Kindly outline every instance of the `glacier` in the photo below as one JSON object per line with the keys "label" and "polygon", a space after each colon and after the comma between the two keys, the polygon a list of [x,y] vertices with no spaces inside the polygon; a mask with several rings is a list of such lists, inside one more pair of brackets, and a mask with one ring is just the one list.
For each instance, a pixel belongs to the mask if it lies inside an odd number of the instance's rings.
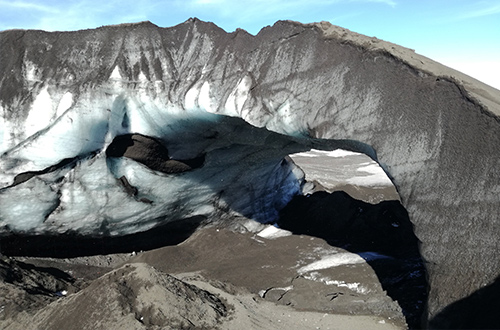
{"label": "glacier", "polygon": [[[2,126],[2,165],[0,199],[3,206],[0,210],[0,227],[5,232],[27,235],[73,233],[92,236],[118,236],[148,230],[158,225],[196,216],[212,219],[243,217],[266,223],[276,221],[279,212],[295,194],[300,194],[304,180],[304,173],[285,157],[292,153],[308,150],[313,146],[320,148],[338,148],[346,143],[312,138],[303,135],[290,121],[278,130],[274,119],[268,128],[255,126],[238,117],[244,113],[242,107],[248,100],[248,82],[244,77],[236,84],[221,109],[215,112],[219,100],[210,93],[210,85],[207,81],[189,88],[181,105],[172,103],[161,81],[148,82],[142,70],[132,88],[130,79],[122,77],[119,67],[115,66],[107,80],[100,85],[75,98],[71,92],[42,81],[30,90],[31,103],[24,120],[11,120]],[[42,70],[31,62],[23,78],[29,83],[34,81],[33,75]],[[134,136],[156,141],[157,147],[130,137]],[[197,159],[202,162],[192,169],[186,163]],[[147,165],[146,158],[153,162],[171,165]],[[279,111],[288,111],[285,104]],[[30,203],[19,203],[22,198]],[[121,152],[112,150],[123,148]]]}
{"label": "glacier", "polygon": [[[147,94],[146,89],[132,90],[120,89],[111,94],[117,75],[112,73],[106,94],[93,95],[77,101],[59,115],[55,112],[45,110],[66,107],[68,97],[58,94],[50,95],[44,86],[35,97],[33,104],[24,123],[4,129],[4,137],[18,131],[25,136],[4,143],[3,163],[6,169],[2,174],[0,225],[5,230],[26,234],[37,233],[64,233],[73,232],[85,235],[123,235],[147,230],[161,223],[199,215],[209,218],[220,217],[226,210],[264,222],[272,222],[293,195],[299,193],[303,182],[303,173],[284,157],[291,153],[308,149],[307,145],[266,129],[253,127],[241,119],[210,113],[206,108],[212,101],[200,92],[192,99],[187,96],[183,109]],[[152,168],[139,160],[109,152],[115,140],[131,133],[154,137],[168,154],[163,162],[195,158],[203,155],[203,163],[195,168],[184,169],[181,173],[168,173],[160,167]],[[139,145],[138,152],[150,153],[149,158],[159,159],[162,153],[147,145]],[[126,190],[127,186],[134,188],[134,194]],[[29,203],[19,203],[20,198],[29,200]],[[39,125],[35,132],[33,122]],[[140,144],[131,140],[132,146]],[[53,166],[67,160],[60,166]]]}
{"label": "glacier", "polygon": [[499,276],[500,192],[500,92],[495,89],[400,46],[357,34],[325,22],[310,24],[280,21],[253,36],[240,29],[228,34],[214,24],[192,19],[171,28],[160,28],[149,22],[70,32],[8,30],[0,32],[0,236],[76,234],[99,237],[121,236],[194,217],[231,222],[240,217],[270,223],[293,196],[301,193],[305,176],[286,156],[312,149],[327,151],[339,149],[363,153],[379,163],[394,184],[414,226],[429,277],[428,316],[430,320],[451,305],[496,282]]}
{"label": "glacier", "polygon": [[[340,147],[368,152],[373,157],[377,157],[371,148],[355,141],[338,141],[311,137],[292,114],[288,100],[279,103],[271,99],[266,100],[267,114],[256,116],[251,105],[252,77],[247,73],[242,73],[224,95],[204,76],[211,72],[206,65],[198,72],[187,76],[187,89],[176,100],[172,100],[171,79],[167,62],[154,63],[154,68],[136,66],[144,59],[134,52],[127,54],[127,63],[114,65],[107,70],[107,78],[100,72],[99,84],[75,81],[74,68],[61,69],[57,81],[43,76],[45,68],[25,58],[20,72],[27,94],[1,104],[1,149],[0,200],[3,206],[0,210],[0,227],[3,232],[27,235],[72,233],[93,236],[119,236],[148,230],[158,225],[196,216],[212,219],[243,217],[266,223],[276,221],[279,212],[295,194],[300,194],[304,180],[304,173],[285,157],[290,154],[314,148],[332,150]],[[112,153],[114,142],[132,135],[153,139],[166,150],[162,153],[149,145],[130,140],[128,148],[135,148],[146,157],[176,164],[182,168],[190,160],[203,158],[203,164],[177,174],[162,170],[165,166],[149,167],[139,160]],[[21,196],[30,203],[19,203]]]}

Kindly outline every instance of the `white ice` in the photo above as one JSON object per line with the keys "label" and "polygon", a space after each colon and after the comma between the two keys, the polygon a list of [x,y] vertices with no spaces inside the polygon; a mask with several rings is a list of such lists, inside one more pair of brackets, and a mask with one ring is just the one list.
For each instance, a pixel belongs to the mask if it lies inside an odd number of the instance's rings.
{"label": "white ice", "polygon": [[322,257],[322,258],[298,269],[298,274],[303,274],[309,272],[314,271],[336,267],[344,265],[348,265],[364,263],[366,261],[362,257],[357,254],[345,252],[346,253],[339,253]]}
{"label": "white ice", "polygon": [[118,66],[115,66],[110,76],[110,79],[117,80],[122,80],[122,75],[121,77],[120,71]]}
{"label": "white ice", "polygon": [[291,232],[286,230],[275,227],[275,226],[270,225],[264,229],[258,233],[257,232],[257,236],[264,238],[270,239],[274,239],[282,237],[291,236],[292,234]]}
{"label": "white ice", "polygon": [[33,178],[24,184],[6,190],[0,191],[0,227],[6,226],[12,230],[19,232],[29,231],[35,228],[40,228],[49,212],[53,210],[57,205],[57,193],[55,192],[41,180],[37,178]]}
{"label": "white ice", "polygon": [[294,161],[300,167],[306,172],[307,180],[312,181],[316,180],[329,190],[335,190],[336,187],[343,185],[354,185],[362,187],[388,187],[393,186],[392,182],[378,163],[374,161],[364,154],[338,149],[331,151],[324,151],[312,149],[311,151],[293,154],[291,157]]}
{"label": "white ice", "polygon": [[272,118],[266,123],[266,128],[272,131],[287,135],[294,136],[301,136],[302,123],[298,121],[294,114],[294,110],[290,102],[287,100],[280,104],[276,104],[270,100],[268,104],[273,114]]}
{"label": "white ice", "polygon": [[308,157],[312,158],[324,156],[325,157],[332,157],[336,158],[343,157],[358,155],[362,155],[359,153],[341,149],[336,149],[332,151],[328,151],[312,149],[311,150],[307,152],[297,153],[292,156],[303,157]]}
{"label": "white ice", "polygon": [[[215,100],[209,82],[198,81],[185,95],[183,104],[172,104],[166,93],[156,94],[163,88],[161,80],[150,84],[144,72],[140,72],[134,88],[130,88],[128,81],[119,67],[115,65],[107,82],[96,88],[74,94],[67,89],[50,86],[37,89],[25,121],[5,122],[4,108],[0,108],[0,150],[8,152],[1,160],[0,188],[6,188],[0,192],[0,228],[8,227],[16,231],[32,230],[58,232],[74,230],[84,234],[98,234],[121,235],[146,230],[163,221],[175,220],[199,215],[211,217],[227,209],[237,215],[250,216],[257,220],[272,220],[293,195],[300,192],[303,172],[289,164],[283,165],[276,152],[262,149],[269,133],[252,130],[248,127],[219,127],[220,132],[228,140],[206,139],[222,117],[209,112],[219,111],[216,106],[220,100]],[[126,133],[138,133],[159,138],[168,142],[169,155],[185,160],[206,152],[206,161],[201,169],[173,175],[156,172],[139,163],[126,158],[106,158],[105,150],[115,137]],[[251,78],[243,77],[234,88],[224,110],[229,115],[240,116],[249,97]],[[35,177],[14,187],[9,187],[17,174],[29,171],[40,171],[69,158],[75,158],[73,166]],[[138,189],[137,196],[128,195],[118,179],[124,175],[131,185]],[[286,233],[276,229],[269,229],[261,234],[275,237]],[[31,80],[36,78],[36,69],[28,68],[27,74]],[[280,111],[286,112],[288,106],[283,104]]]}
{"label": "white ice", "polygon": [[362,164],[356,170],[358,175],[352,177],[347,180],[347,182],[354,185],[365,186],[388,186],[392,185],[392,182],[382,168],[375,162],[368,163]]}
{"label": "white ice", "polygon": [[10,147],[10,144],[8,143],[9,137],[7,133],[9,131],[8,126],[7,128],[8,122],[3,118],[5,118],[4,109],[0,103],[0,154],[1,154]]}
{"label": "white ice", "polygon": [[242,114],[245,103],[248,100],[250,91],[251,83],[251,78],[248,76],[244,76],[239,82],[237,86],[233,90],[227,98],[223,112],[223,114],[236,117],[243,116]]}
{"label": "white ice", "polygon": [[41,90],[33,102],[31,109],[25,122],[24,129],[26,136],[30,136],[44,128],[49,125],[54,115],[54,105],[51,97],[48,91],[48,87],[46,84]]}
{"label": "white ice", "polygon": [[327,285],[335,285],[339,287],[345,287],[359,294],[367,294],[370,290],[362,285],[358,282],[346,283],[345,281],[333,280],[327,276],[323,276],[318,272],[313,272],[303,275],[304,278],[310,280],[323,283]]}

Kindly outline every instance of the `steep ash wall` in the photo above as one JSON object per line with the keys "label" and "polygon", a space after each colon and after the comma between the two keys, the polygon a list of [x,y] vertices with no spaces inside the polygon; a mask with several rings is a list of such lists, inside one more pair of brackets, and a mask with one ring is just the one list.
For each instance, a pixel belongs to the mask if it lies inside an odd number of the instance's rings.
{"label": "steep ash wall", "polygon": [[[147,229],[160,221],[203,213],[209,216],[215,214],[214,203],[228,205],[242,214],[269,216],[299,190],[296,172],[281,162],[285,154],[316,147],[327,149],[339,147],[370,153],[372,145],[380,162],[392,176],[422,244],[421,251],[427,262],[430,285],[429,311],[431,318],[448,305],[491,283],[499,276],[500,192],[500,111],[498,91],[486,88],[466,77],[467,85],[454,77],[453,72],[398,46],[373,47],[374,39],[328,32],[329,26],[279,22],[253,36],[241,30],[228,34],[211,23],[190,20],[175,27],[163,29],[147,22],[138,24],[64,33],[13,30],[0,33],[0,129],[2,172],[0,198],[5,205],[10,188],[17,197],[35,189],[46,196],[41,207],[27,212],[43,214],[43,218],[24,223],[21,230],[78,231],[93,233],[96,222],[101,226],[100,234],[121,234],[130,231]],[[106,158],[104,151],[116,136],[136,133],[163,141],[172,160],[196,159],[205,153],[205,165],[175,178],[152,172],[124,158]],[[15,177],[21,173],[41,171],[65,159],[75,159],[71,164],[11,187]],[[116,181],[126,175],[128,185],[137,186],[140,195],[130,196]],[[163,207],[146,202],[177,196],[179,190],[183,192],[175,202]],[[110,207],[128,197],[138,202],[125,208]],[[79,198],[86,202],[80,209],[66,210]],[[102,192],[100,199],[89,202],[93,188]],[[100,211],[89,216],[84,215],[96,205]],[[3,213],[3,228],[12,227]],[[238,200],[242,187],[246,187],[244,200]],[[150,219],[147,225],[137,223],[138,218]],[[158,179],[162,189],[156,189],[151,183]],[[76,216],[79,220],[70,224],[66,219]],[[162,193],[175,182],[176,189]],[[206,182],[206,189],[192,188]],[[201,203],[213,208],[200,210]]]}

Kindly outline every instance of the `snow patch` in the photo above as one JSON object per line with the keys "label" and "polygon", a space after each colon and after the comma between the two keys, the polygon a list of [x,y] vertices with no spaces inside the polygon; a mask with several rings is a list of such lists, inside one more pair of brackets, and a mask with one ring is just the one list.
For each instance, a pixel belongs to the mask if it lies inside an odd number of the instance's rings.
{"label": "snow patch", "polygon": [[8,140],[9,142],[8,128],[7,130],[8,124],[9,123],[5,121],[4,116],[5,118],[4,109],[0,103],[0,154],[4,152],[4,151],[8,149],[9,145]]}
{"label": "snow patch", "polygon": [[340,266],[345,265],[358,264],[366,262],[360,255],[346,252],[347,253],[340,253],[332,255],[322,257],[321,259],[310,264],[302,267],[298,269],[298,273],[302,274],[313,271],[331,268]]}
{"label": "snow patch", "polygon": [[138,79],[139,81],[144,82],[148,82],[148,80],[144,73],[141,71],[139,74]]}
{"label": "snow patch", "polygon": [[185,109],[193,109],[198,108],[198,100],[199,92],[200,92],[196,85],[190,89],[186,92],[184,101],[184,105]]}
{"label": "snow patch", "polygon": [[326,283],[328,285],[336,285],[339,287],[345,287],[351,290],[361,294],[367,294],[369,290],[361,285],[361,284],[357,282],[351,283],[347,283],[343,281],[331,280],[327,280]]}
{"label": "snow patch", "polygon": [[71,107],[73,103],[73,94],[69,92],[66,92],[63,96],[59,102],[56,113],[56,117],[59,117]]}
{"label": "snow patch", "polygon": [[311,272],[310,274],[304,275],[304,278],[312,281],[324,283],[326,285],[335,285],[339,287],[344,287],[359,294],[366,294],[370,292],[371,291],[367,288],[363,286],[358,282],[348,283],[344,282],[346,281],[332,280],[328,277],[322,277],[320,273],[316,272]]}
{"label": "snow patch", "polygon": [[249,95],[251,84],[251,78],[247,76],[244,76],[230,94],[227,99],[225,104],[224,113],[230,116],[240,116],[243,110],[243,106],[249,97]]}
{"label": "snow patch", "polygon": [[212,103],[210,97],[210,87],[209,82],[205,81],[202,86],[199,93],[198,98],[198,103],[201,109],[211,113],[215,113],[217,109],[212,107]]}
{"label": "snow patch", "polygon": [[33,63],[29,61],[26,60],[25,63],[24,71],[25,79],[29,82],[33,82],[40,81],[40,78],[38,74],[38,70],[37,66]]}
{"label": "snow patch", "polygon": [[257,236],[264,238],[270,239],[274,239],[282,237],[291,236],[292,232],[275,227],[270,225],[266,228],[258,233],[257,232]]}
{"label": "snow patch", "polygon": [[45,128],[50,124],[53,114],[53,102],[51,97],[48,91],[48,87],[46,84],[41,90],[35,99],[30,110],[24,126],[26,136],[30,136]]}
{"label": "snow patch", "polygon": [[113,80],[121,80],[123,79],[120,73],[118,66],[115,66],[115,67],[112,72],[109,78]]}
{"label": "snow patch", "polygon": [[309,150],[311,151],[293,154],[293,156],[304,157],[314,158],[317,157],[325,157],[323,156],[329,157],[338,158],[350,156],[361,155],[363,155],[359,153],[340,149],[336,149],[332,151],[328,151],[313,149]]}
{"label": "snow patch", "polygon": [[377,163],[373,162],[371,163],[365,164],[356,170],[359,175],[350,178],[346,181],[350,184],[364,186],[388,186],[392,185],[392,181],[387,177],[387,175],[381,167]]}

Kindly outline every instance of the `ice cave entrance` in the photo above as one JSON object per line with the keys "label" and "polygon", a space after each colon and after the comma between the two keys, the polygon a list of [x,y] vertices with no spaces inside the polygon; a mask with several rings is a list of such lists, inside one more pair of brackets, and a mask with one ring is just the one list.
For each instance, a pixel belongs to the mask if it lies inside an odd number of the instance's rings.
{"label": "ice cave entrance", "polygon": [[400,197],[393,183],[379,164],[366,154],[338,149],[331,151],[312,150],[305,152],[297,153],[289,155],[294,163],[304,171],[306,182],[303,189],[304,196],[295,196],[292,200],[280,213],[279,226],[296,234],[306,234],[324,239],[331,245],[341,247],[362,257],[374,270],[383,288],[393,300],[399,302],[410,328],[418,327],[427,295],[427,287],[425,267],[419,252],[419,242],[413,231],[413,227],[406,210],[400,202]]}
{"label": "ice cave entrance", "polygon": [[364,154],[341,149],[337,149],[332,151],[325,151],[312,149],[311,151],[292,154],[290,156],[296,165],[300,167],[305,173],[305,178],[308,183],[304,190],[305,193],[323,190],[330,193],[334,191],[344,191],[354,198],[372,204],[376,204],[385,200],[400,200],[399,195],[394,185],[380,165],[368,156]]}

